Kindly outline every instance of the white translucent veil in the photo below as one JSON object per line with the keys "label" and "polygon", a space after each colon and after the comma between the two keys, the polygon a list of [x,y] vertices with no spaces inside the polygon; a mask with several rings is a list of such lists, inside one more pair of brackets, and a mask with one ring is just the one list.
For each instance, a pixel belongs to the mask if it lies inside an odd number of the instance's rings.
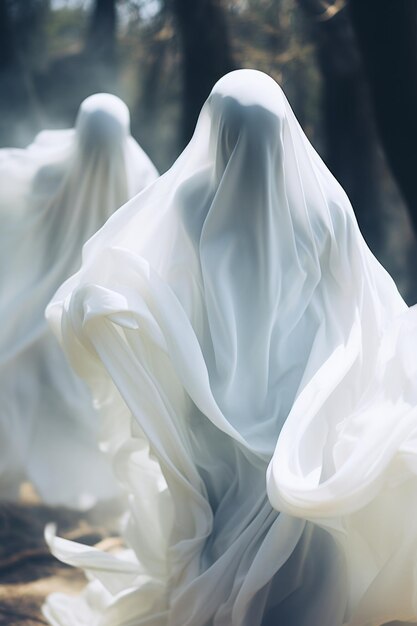
{"label": "white translucent veil", "polygon": [[21,479],[31,479],[45,501],[81,506],[115,492],[114,482],[96,445],[97,416],[85,385],[72,373],[46,323],[43,310],[58,286],[80,266],[82,245],[120,205],[156,179],[157,172],[150,160],[130,134],[129,110],[120,99],[110,94],[94,94],[81,103],[74,130],[41,132],[27,149],[5,149],[0,151],[0,242],[2,266],[0,272],[0,399],[0,497],[14,497]]}
{"label": "white translucent veil", "polygon": [[[380,371],[389,353],[401,366],[396,378],[398,390],[407,370],[392,340],[381,361],[381,341],[408,311],[392,280],[369,251],[359,231],[349,200],[307,140],[279,86],[268,76],[254,70],[238,70],[217,82],[201,113],[194,136],[176,163],[158,182],[120,209],[84,247],[82,269],[61,287],[48,308],[49,317],[75,369],[89,381],[106,422],[115,470],[131,495],[131,513],[126,535],[137,569],[116,560],[100,567],[101,554],[48,537],[55,555],[93,571],[102,596],[91,585],[76,603],[79,622],[71,621],[75,604],[61,596],[51,596],[45,611],[52,624],[90,623],[91,616],[106,625],[234,626],[336,626],[346,623],[381,624],[395,618],[413,618],[417,613],[386,591],[384,608],[366,591],[384,567],[384,556],[377,552],[372,564],[360,518],[354,530],[356,555],[349,557],[350,536],[343,542],[343,519],[335,517],[332,505],[340,496],[329,487],[322,499],[313,490],[334,473],[339,459],[349,452],[349,436],[338,446],[341,427],[354,417],[359,400],[382,381]],[[364,504],[358,478],[367,479],[366,456],[358,455],[362,462],[352,473],[353,496],[349,504],[360,509]],[[372,459],[378,459],[379,443],[391,437],[392,418],[376,441]],[[395,527],[380,526],[392,538]],[[343,480],[337,486],[344,500]],[[361,602],[369,610],[364,620]],[[265,486],[268,463],[268,496]]]}

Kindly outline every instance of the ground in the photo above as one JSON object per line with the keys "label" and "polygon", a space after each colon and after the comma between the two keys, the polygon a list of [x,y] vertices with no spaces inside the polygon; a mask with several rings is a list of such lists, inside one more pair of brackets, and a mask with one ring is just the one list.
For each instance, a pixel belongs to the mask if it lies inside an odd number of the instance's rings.
{"label": "ground", "polygon": [[43,506],[30,495],[18,504],[4,503],[0,505],[0,626],[34,626],[47,623],[42,615],[41,608],[45,598],[50,592],[59,591],[76,594],[84,585],[86,580],[81,571],[61,563],[51,555],[43,537],[45,525],[49,522],[56,522],[60,536],[76,540],[89,545],[101,544],[100,547],[112,549],[114,543],[121,544],[112,531],[115,526],[117,515],[116,507],[112,508],[97,507],[89,512],[77,512],[69,509]]}

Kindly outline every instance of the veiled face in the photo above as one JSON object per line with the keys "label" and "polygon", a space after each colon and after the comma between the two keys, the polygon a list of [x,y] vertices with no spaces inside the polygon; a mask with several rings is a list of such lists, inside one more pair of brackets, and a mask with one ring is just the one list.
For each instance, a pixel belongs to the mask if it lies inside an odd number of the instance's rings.
{"label": "veiled face", "polygon": [[109,94],[96,94],[83,101],[78,114],[76,124],[76,131],[80,148],[85,156],[100,153],[111,153],[114,149],[118,147],[129,134],[130,118],[128,109],[121,99]]}
{"label": "veiled face", "polygon": [[275,157],[281,145],[281,134],[283,126],[282,120],[261,105],[243,105],[231,96],[222,96],[214,95],[210,101],[210,110],[212,114],[212,123],[210,139],[210,149],[214,157],[216,176],[221,178],[236,148],[239,147],[239,153],[249,169],[257,168],[271,157]]}
{"label": "veiled face", "polygon": [[282,144],[281,138],[285,122],[285,109],[281,90],[276,83],[259,72],[245,72],[245,81],[236,80],[236,75],[232,74],[221,79],[214,88],[208,100],[208,110],[211,122],[210,137],[210,150],[215,160],[215,172],[217,180],[221,178],[237,146],[239,147],[239,153],[248,170],[258,169],[273,157],[275,158]]}

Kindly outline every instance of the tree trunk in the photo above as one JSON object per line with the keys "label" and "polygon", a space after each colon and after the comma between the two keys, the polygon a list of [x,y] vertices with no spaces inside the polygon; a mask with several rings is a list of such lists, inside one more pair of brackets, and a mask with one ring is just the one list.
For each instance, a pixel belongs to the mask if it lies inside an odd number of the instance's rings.
{"label": "tree trunk", "polygon": [[0,72],[2,72],[16,64],[13,36],[13,32],[11,20],[9,13],[7,0],[0,0]]}
{"label": "tree trunk", "polygon": [[331,4],[326,12],[324,3],[320,0],[298,0],[301,7],[315,23],[315,37],[317,49],[317,58],[323,80],[322,89],[322,104],[325,159],[328,166],[346,191],[352,203],[361,229],[368,244],[377,255],[381,250],[383,238],[381,208],[381,195],[378,183],[378,157],[376,132],[373,123],[368,90],[353,32],[346,9]]}
{"label": "tree trunk", "polygon": [[100,61],[113,63],[115,58],[116,19],[116,0],[95,0],[95,2],[90,19],[87,37],[86,47],[91,56]]}
{"label": "tree trunk", "polygon": [[96,91],[117,91],[116,28],[117,17],[116,12],[116,0],[95,0],[91,13],[88,26],[82,63],[82,72],[84,84],[88,84],[90,93]]}
{"label": "tree trunk", "polygon": [[[27,41],[27,32],[16,24],[16,15],[12,15],[11,4],[8,0],[0,0],[0,91],[1,95],[0,104],[0,146],[15,145],[24,145],[29,141],[41,121],[41,114],[37,95],[34,84],[34,79],[31,68],[27,66],[24,46]],[[33,10],[32,6],[27,6],[26,9]]]}
{"label": "tree trunk", "polygon": [[417,157],[417,4],[415,0],[350,0],[350,13],[362,54],[370,85],[377,123],[388,161],[408,207],[415,231],[417,234],[417,188],[416,179]]}
{"label": "tree trunk", "polygon": [[182,63],[183,75],[183,114],[182,135],[183,145],[187,142],[192,135],[201,108],[216,81],[222,76],[234,68],[230,46],[226,19],[222,5],[221,0],[171,0],[172,9],[176,18],[181,42],[183,57]]}

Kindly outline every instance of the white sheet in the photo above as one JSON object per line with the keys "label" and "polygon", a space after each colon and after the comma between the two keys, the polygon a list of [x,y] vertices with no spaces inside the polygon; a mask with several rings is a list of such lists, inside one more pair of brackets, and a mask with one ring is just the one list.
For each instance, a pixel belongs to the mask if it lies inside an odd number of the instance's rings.
{"label": "white sheet", "polygon": [[116,568],[103,569],[93,553],[87,566],[77,558],[76,547],[49,536],[52,552],[86,567],[96,582],[76,601],[88,617],[76,623],[71,617],[72,601],[56,594],[48,599],[45,611],[52,624],[199,626],[375,626],[396,619],[417,620],[415,568],[417,552],[414,517],[416,506],[416,312],[406,307],[393,282],[368,249],[360,233],[348,198],[306,139],[277,83],[260,72],[240,69],[218,81],[202,110],[193,139],[172,168],[156,183],[118,211],[85,246],[83,268],[59,289],[47,313],[75,369],[88,380],[102,409],[116,472],[130,493],[131,511],[126,536],[141,575],[125,584],[123,593],[110,587],[107,576],[112,569],[112,584],[120,578]]}
{"label": "white sheet", "polygon": [[120,99],[108,94],[95,94],[82,102],[74,129],[61,131],[43,131],[26,150],[6,149],[0,151],[0,244],[2,264],[0,274],[0,498],[16,498],[21,480],[30,480],[46,503],[85,507],[117,493],[116,485],[105,458],[98,448],[99,421],[86,385],[72,372],[44,317],[44,309],[58,286],[80,266],[82,245],[121,204],[155,180],[158,172],[129,132],[129,110]]}

